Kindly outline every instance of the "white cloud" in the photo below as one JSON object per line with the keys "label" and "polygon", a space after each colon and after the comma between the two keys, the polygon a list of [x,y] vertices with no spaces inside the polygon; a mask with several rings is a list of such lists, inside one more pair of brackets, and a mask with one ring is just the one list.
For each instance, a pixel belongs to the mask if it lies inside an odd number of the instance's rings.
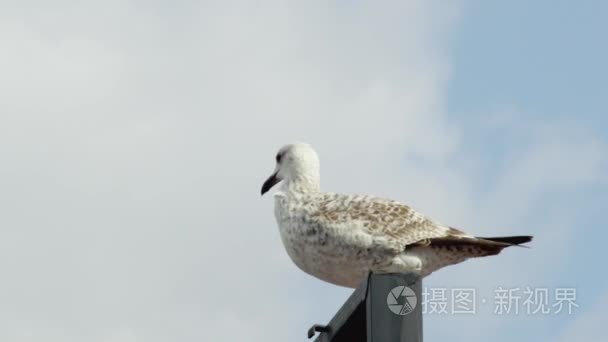
{"label": "white cloud", "polygon": [[[453,13],[422,1],[411,1],[384,8],[362,4],[338,5],[271,1],[255,5],[245,2],[235,5],[218,2],[176,6],[114,2],[92,7],[69,3],[8,9],[3,15],[2,48],[0,88],[3,92],[0,144],[6,167],[1,170],[4,206],[1,263],[7,280],[3,282],[0,315],[7,324],[0,335],[11,340],[30,330],[29,341],[193,340],[215,335],[214,340],[262,339],[274,334],[277,341],[301,337],[318,312],[330,318],[336,306],[324,307],[326,302],[340,303],[340,297],[314,303],[313,298],[324,286],[293,268],[281,246],[271,213],[270,200],[258,197],[260,184],[272,168],[273,154],[281,144],[298,138],[316,143],[327,166],[326,180],[338,188],[353,184],[339,175],[358,158],[377,166],[352,172],[352,180],[371,177],[392,152],[404,154],[399,147],[408,142],[412,151],[441,157],[445,150],[439,102],[445,67],[440,44]],[[433,144],[419,143],[415,136],[432,137]],[[292,298],[311,287],[315,290],[303,298]],[[349,291],[328,289],[344,297]]]}

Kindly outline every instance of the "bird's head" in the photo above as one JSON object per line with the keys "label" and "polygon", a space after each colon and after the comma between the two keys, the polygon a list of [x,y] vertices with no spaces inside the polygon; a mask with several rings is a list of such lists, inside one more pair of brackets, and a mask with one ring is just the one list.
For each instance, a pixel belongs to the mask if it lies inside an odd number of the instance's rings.
{"label": "bird's head", "polygon": [[318,156],[312,146],[306,143],[297,142],[286,145],[281,148],[276,155],[276,165],[273,173],[264,183],[261,190],[262,196],[275,185],[283,180],[286,185],[296,185],[299,190],[319,190],[319,171],[320,169]]}

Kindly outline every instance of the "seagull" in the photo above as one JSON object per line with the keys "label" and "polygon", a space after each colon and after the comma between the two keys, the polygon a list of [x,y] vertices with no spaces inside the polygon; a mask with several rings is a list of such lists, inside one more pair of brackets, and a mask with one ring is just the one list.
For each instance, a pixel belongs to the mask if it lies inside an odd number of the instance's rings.
{"label": "seagull", "polygon": [[471,258],[495,255],[507,247],[520,245],[531,241],[533,236],[477,237],[424,216],[407,205],[393,200],[364,195],[349,195],[320,191],[320,165],[318,156],[312,146],[306,143],[297,142],[283,146],[277,153],[275,170],[263,184],[261,191],[262,196],[282,180],[281,188],[274,195],[274,212],[282,241],[290,258],[303,271],[326,282],[355,289],[368,273],[415,273],[424,277],[443,267],[459,263]]}

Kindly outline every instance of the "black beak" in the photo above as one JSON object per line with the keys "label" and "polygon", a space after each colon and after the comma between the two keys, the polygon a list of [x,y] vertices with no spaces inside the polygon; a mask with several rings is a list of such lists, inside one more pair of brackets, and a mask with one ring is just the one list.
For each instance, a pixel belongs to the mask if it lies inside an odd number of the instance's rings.
{"label": "black beak", "polygon": [[276,184],[282,180],[276,175],[278,174],[275,173],[271,175],[264,183],[261,190],[261,195],[263,195],[269,190]]}

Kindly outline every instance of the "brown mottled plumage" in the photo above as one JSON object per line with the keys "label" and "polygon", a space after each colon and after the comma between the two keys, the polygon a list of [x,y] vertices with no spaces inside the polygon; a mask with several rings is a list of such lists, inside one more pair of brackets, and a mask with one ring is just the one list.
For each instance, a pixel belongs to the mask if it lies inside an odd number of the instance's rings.
{"label": "brown mottled plumage", "polygon": [[282,180],[281,190],[275,194],[275,213],[283,242],[289,255],[296,265],[309,274],[338,285],[356,287],[367,272],[416,272],[425,276],[445,266],[461,262],[471,257],[478,257],[498,254],[503,248],[529,242],[532,236],[520,236],[489,238],[479,238],[437,222],[420,214],[408,206],[396,201],[369,196],[335,194],[320,191],[318,156],[308,144],[296,143],[284,147],[278,152],[275,173],[264,183],[262,194]]}

